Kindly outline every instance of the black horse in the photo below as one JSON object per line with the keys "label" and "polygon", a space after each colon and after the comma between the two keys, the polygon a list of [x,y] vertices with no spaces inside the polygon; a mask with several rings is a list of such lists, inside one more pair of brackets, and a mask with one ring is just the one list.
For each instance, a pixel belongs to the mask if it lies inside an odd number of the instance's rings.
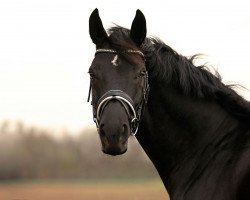
{"label": "black horse", "polygon": [[230,86],[222,83],[219,74],[214,75],[204,66],[194,66],[193,61],[197,56],[189,58],[182,56],[158,39],[152,38],[146,38],[146,20],[141,11],[137,11],[130,30],[118,26],[110,28],[107,33],[104,29],[96,8],[91,15],[89,20],[90,36],[96,47],[95,57],[89,70],[91,78],[92,100],[94,120],[97,125],[102,145],[102,151],[107,154],[116,155],[126,152],[128,137],[137,133],[136,137],[156,168],[172,200],[250,200],[250,103],[237,94]]}

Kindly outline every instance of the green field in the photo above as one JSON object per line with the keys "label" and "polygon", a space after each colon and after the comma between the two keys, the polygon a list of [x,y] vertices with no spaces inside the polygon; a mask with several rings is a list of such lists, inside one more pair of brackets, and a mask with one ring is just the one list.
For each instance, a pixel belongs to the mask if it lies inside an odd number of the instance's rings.
{"label": "green field", "polygon": [[167,193],[162,183],[157,180],[60,180],[52,181],[22,181],[0,182],[0,199],[3,200],[107,200],[168,200]]}

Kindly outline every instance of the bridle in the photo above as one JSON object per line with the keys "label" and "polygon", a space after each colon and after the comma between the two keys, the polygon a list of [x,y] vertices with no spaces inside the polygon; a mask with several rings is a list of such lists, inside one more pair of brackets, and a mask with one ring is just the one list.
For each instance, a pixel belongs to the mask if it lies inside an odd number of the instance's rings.
{"label": "bridle", "polygon": [[[144,81],[143,94],[139,103],[136,107],[134,103],[134,102],[129,95],[124,92],[121,90],[110,90],[103,94],[101,98],[100,98],[95,105],[92,101],[91,103],[93,108],[93,120],[96,124],[97,129],[99,129],[99,124],[101,116],[105,108],[110,101],[113,100],[119,101],[121,104],[125,109],[127,114],[130,121],[131,133],[131,135],[135,136],[138,130],[140,120],[141,120],[142,113],[147,102],[149,91],[150,89],[148,81],[148,75],[147,70],[144,76]],[[110,49],[97,49],[95,55],[99,53],[109,53],[118,54],[118,52],[114,50]],[[129,53],[136,54],[140,55],[143,59],[145,62],[145,57],[143,53],[141,51],[137,50],[127,50],[123,53]],[[90,84],[88,96],[88,103],[89,101],[92,88],[91,85],[91,81]]]}

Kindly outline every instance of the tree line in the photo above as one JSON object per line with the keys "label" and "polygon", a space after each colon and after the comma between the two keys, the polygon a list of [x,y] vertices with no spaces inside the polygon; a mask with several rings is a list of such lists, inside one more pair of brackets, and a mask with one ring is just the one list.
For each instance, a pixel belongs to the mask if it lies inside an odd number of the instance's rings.
{"label": "tree line", "polygon": [[81,130],[78,134],[73,134],[67,131],[60,137],[55,137],[55,130],[32,126],[28,126],[20,122],[16,123],[12,123],[5,121],[0,124],[0,180],[13,179],[27,179],[50,178],[111,178],[148,177],[148,178],[157,176],[156,172],[148,158],[145,155],[135,138],[131,138],[129,142],[128,151],[123,155],[114,157],[103,154],[101,150],[100,140],[95,129],[86,128]]}

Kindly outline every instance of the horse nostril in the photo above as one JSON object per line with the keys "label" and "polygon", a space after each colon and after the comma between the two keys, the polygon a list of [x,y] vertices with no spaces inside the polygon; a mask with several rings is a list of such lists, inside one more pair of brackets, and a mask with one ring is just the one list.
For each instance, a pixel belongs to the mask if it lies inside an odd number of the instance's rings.
{"label": "horse nostril", "polygon": [[122,134],[126,134],[127,132],[127,130],[128,128],[126,124],[123,124],[122,129]]}

